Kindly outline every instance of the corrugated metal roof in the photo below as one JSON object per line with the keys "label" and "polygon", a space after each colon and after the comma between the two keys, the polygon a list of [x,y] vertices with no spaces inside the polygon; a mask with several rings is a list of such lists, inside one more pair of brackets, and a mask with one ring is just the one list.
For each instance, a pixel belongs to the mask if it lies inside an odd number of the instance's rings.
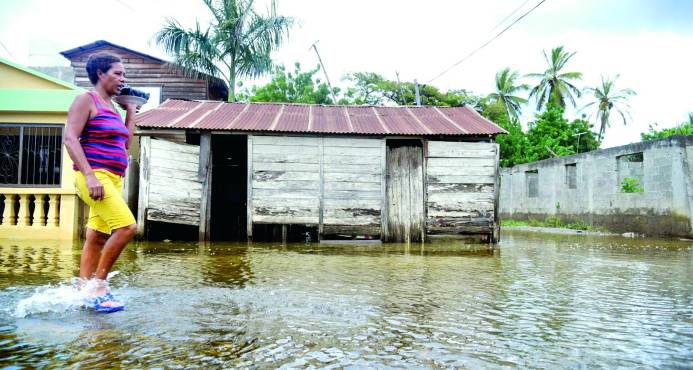
{"label": "corrugated metal roof", "polygon": [[158,107],[138,115],[135,120],[137,126],[143,128],[160,128],[214,130],[284,132],[338,134],[375,135],[413,135],[417,136],[438,135],[493,135],[507,132],[480,115],[471,107],[406,107],[313,105],[267,103],[234,103],[199,101],[168,100]]}

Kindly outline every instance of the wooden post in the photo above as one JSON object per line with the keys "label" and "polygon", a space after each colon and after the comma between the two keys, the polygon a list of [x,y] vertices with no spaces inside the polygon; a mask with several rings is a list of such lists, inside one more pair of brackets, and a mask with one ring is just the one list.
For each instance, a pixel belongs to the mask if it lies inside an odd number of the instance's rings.
{"label": "wooden post", "polygon": [[387,183],[388,179],[387,166],[387,149],[386,140],[384,137],[381,141],[381,153],[380,151],[381,159],[380,163],[381,167],[381,241],[389,241],[388,216],[388,209],[389,205],[387,191]]}
{"label": "wooden post", "polygon": [[422,139],[422,175],[423,181],[422,185],[423,191],[423,220],[421,233],[421,237],[422,249],[423,247],[423,243],[425,243],[428,235],[427,231],[428,223],[428,177],[427,173],[428,159],[428,139]]}
{"label": "wooden post", "polygon": [[319,186],[320,190],[319,197],[319,209],[318,232],[318,243],[322,240],[323,236],[324,210],[324,137],[320,138],[319,145]]}
{"label": "wooden post", "polygon": [[282,238],[282,244],[287,244],[288,228],[286,224],[282,224],[281,226]]}
{"label": "wooden post", "polygon": [[252,242],[253,232],[252,206],[253,174],[253,136],[248,134],[247,139],[247,197],[247,201],[246,205],[247,209],[246,225],[247,229],[247,240]]}
{"label": "wooden post", "polygon": [[198,180],[202,181],[199,227],[199,241],[206,241],[210,240],[210,221],[211,199],[212,183],[211,185],[212,175],[212,159],[211,136],[211,132],[203,132],[200,137],[200,155],[198,169]]}
{"label": "wooden post", "polygon": [[140,186],[138,197],[137,228],[137,233],[140,237],[143,236],[146,229],[146,218],[149,201],[149,177],[150,169],[151,147],[151,137],[145,136],[140,139],[140,166],[139,170]]}
{"label": "wooden post", "polygon": [[500,240],[500,228],[498,211],[499,205],[499,178],[500,174],[499,163],[499,155],[500,149],[498,144],[495,144],[495,165],[494,188],[494,219],[493,230],[491,234],[490,241],[493,243],[498,243]]}

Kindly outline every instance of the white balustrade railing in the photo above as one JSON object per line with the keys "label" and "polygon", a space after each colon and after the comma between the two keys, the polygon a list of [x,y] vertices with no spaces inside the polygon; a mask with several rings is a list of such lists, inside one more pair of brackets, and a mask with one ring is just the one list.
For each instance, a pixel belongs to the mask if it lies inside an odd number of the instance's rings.
{"label": "white balustrade railing", "polygon": [[[2,220],[0,222],[0,227],[18,226],[42,228],[49,227],[60,227],[60,213],[59,211],[61,194],[52,194],[38,188],[36,192],[19,194],[10,192],[0,192],[4,199],[3,204]],[[33,212],[30,211],[33,207]]]}

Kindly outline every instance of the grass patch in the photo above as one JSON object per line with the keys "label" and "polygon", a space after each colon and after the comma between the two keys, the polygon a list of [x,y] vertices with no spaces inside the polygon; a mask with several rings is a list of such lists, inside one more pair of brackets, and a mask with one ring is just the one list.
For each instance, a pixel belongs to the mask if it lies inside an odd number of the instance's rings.
{"label": "grass patch", "polygon": [[509,219],[501,221],[501,226],[523,226],[538,227],[561,228],[576,230],[591,231],[603,231],[603,229],[590,225],[582,221],[578,221],[573,223],[563,223],[559,217],[551,215],[544,220],[531,219],[527,220],[519,220]]}

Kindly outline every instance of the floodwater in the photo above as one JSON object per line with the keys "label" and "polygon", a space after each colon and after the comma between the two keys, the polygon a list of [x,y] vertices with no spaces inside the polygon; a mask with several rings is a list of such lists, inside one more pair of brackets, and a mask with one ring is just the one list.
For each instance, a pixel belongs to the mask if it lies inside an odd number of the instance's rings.
{"label": "floodwater", "polygon": [[691,368],[693,364],[693,242],[577,236],[554,236],[505,231],[500,245],[492,252],[467,252],[456,241],[432,244],[368,246],[222,243],[202,244],[185,242],[132,244],[123,254],[110,281],[116,295],[127,303],[126,310],[111,314],[98,314],[79,307],[79,297],[69,284],[79,267],[80,245],[33,242],[0,241],[0,368],[257,368],[629,368]]}

